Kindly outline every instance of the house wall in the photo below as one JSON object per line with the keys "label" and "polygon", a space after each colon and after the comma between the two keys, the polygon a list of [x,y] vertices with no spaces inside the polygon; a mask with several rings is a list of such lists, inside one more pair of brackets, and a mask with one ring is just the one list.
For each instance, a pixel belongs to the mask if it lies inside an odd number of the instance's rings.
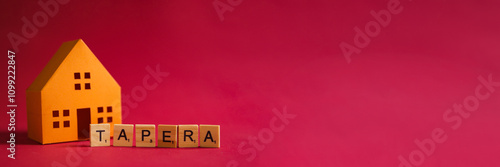
{"label": "house wall", "polygon": [[41,93],[39,92],[31,92],[27,91],[26,93],[27,105],[28,135],[28,137],[40,143],[43,143],[42,138],[42,132],[41,103]]}

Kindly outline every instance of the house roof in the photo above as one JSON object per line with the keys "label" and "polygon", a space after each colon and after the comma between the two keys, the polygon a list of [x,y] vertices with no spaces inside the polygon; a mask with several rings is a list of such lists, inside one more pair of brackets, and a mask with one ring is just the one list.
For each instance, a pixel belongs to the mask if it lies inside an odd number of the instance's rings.
{"label": "house roof", "polygon": [[[28,87],[27,91],[42,91],[42,89],[46,86],[50,79],[64,61],[70,54],[75,47],[76,46],[80,45],[89,50],[88,46],[84,43],[82,39],[78,39],[78,40],[69,41],[62,44],[61,46],[55,54],[50,60],[30,86]],[[94,56],[93,53],[92,56]]]}

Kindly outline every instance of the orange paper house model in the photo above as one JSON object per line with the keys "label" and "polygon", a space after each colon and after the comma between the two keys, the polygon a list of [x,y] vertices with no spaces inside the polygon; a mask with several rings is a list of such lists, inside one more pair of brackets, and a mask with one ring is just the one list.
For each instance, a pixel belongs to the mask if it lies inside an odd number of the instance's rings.
{"label": "orange paper house model", "polygon": [[83,41],[80,39],[73,41],[65,42],[59,49],[37,77],[27,90],[27,106],[28,128],[28,137],[40,143],[44,144],[83,140],[89,139],[89,124],[107,123],[111,124],[111,134],[113,134],[113,124],[121,124],[122,120],[121,115],[121,88],[118,84]]}

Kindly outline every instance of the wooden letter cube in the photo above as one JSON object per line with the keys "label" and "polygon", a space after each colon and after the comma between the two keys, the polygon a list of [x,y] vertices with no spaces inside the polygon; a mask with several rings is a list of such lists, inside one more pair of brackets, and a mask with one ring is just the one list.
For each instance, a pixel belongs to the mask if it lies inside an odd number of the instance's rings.
{"label": "wooden letter cube", "polygon": [[133,131],[134,129],[134,125],[130,124],[115,124],[114,126],[113,145],[114,146],[121,146],[132,147],[133,145],[133,139],[134,135]]}
{"label": "wooden letter cube", "polygon": [[179,147],[179,148],[184,147],[198,147],[198,139],[199,141],[198,134],[198,125],[179,125],[178,132],[179,141],[178,139]]}
{"label": "wooden letter cube", "polygon": [[200,125],[200,147],[212,147],[219,148],[220,146],[220,126],[218,125]]}
{"label": "wooden letter cube", "polygon": [[155,129],[155,125],[143,125],[137,124],[135,125],[136,133],[136,147],[155,147],[156,145]]}
{"label": "wooden letter cube", "polygon": [[158,147],[163,147],[176,148],[177,146],[177,130],[178,126],[176,125],[158,125]]}
{"label": "wooden letter cube", "polygon": [[91,147],[100,146],[110,146],[110,124],[90,124],[90,145]]}

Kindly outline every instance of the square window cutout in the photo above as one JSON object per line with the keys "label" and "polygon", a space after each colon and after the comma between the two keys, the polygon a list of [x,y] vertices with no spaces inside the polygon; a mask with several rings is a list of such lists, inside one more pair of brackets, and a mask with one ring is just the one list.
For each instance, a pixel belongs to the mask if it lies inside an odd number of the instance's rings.
{"label": "square window cutout", "polygon": [[60,122],[57,121],[53,122],[53,128],[59,128],[59,123]]}
{"label": "square window cutout", "polygon": [[74,79],[80,79],[80,73],[74,73]]}

